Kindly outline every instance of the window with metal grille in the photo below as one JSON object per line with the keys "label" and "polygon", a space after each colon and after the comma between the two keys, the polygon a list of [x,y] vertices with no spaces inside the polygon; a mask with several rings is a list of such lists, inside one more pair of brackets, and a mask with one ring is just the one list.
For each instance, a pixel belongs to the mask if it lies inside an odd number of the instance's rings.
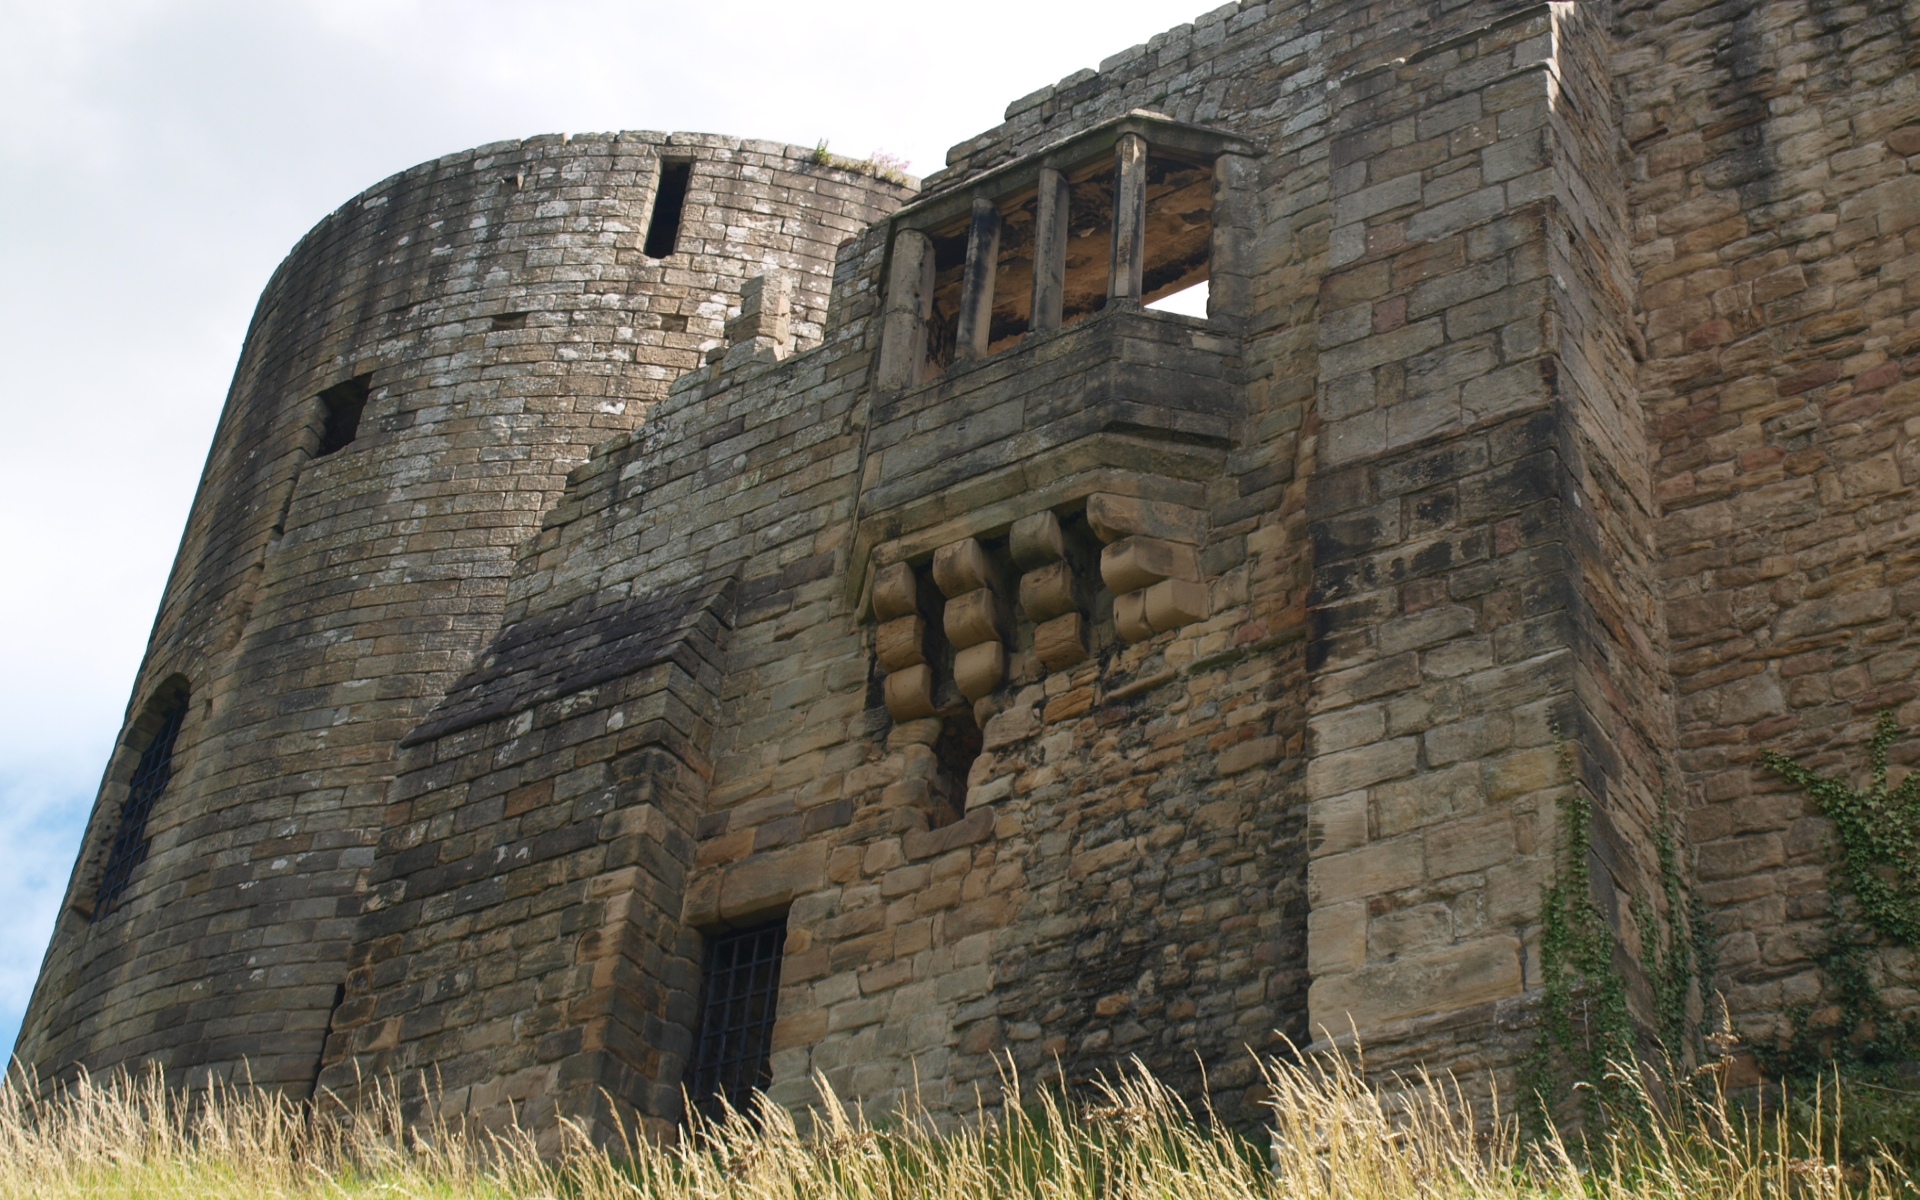
{"label": "window with metal grille", "polygon": [[694,1105],[710,1117],[719,1116],[722,1099],[737,1110],[747,1110],[754,1089],[763,1089],[770,1083],[770,1040],[775,1017],[786,928],[784,920],[749,929],[710,937],[704,975],[702,1012],[690,1077],[689,1095]]}
{"label": "window with metal grille", "polygon": [[95,921],[106,915],[130,881],[134,869],[145,859],[148,847],[145,827],[154,804],[164,791],[170,777],[173,747],[188,707],[186,696],[180,695],[162,713],[161,724],[136,765],[95,899],[92,917]]}

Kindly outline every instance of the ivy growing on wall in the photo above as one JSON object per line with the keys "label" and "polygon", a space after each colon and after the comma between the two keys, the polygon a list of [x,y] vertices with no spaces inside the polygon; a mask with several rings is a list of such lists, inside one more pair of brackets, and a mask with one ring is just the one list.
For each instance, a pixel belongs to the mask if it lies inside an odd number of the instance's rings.
{"label": "ivy growing on wall", "polygon": [[1688,1057],[1701,1048],[1694,1045],[1690,1006],[1695,981],[1711,979],[1717,960],[1710,921],[1703,902],[1686,888],[1679,860],[1679,829],[1663,793],[1652,833],[1664,906],[1663,912],[1643,898],[1635,897],[1632,907],[1641,942],[1640,962],[1652,992],[1656,1034],[1662,1054],[1676,1067],[1684,1066]]}
{"label": "ivy growing on wall", "polygon": [[[1539,1010],[1540,1030],[1522,1076],[1522,1094],[1531,1100],[1524,1115],[1530,1133],[1539,1134],[1552,1124],[1555,1101],[1579,1084],[1578,1097],[1584,1115],[1597,1124],[1618,1108],[1628,1089],[1612,1075],[1610,1064],[1635,1062],[1635,1037],[1623,983],[1613,967],[1613,931],[1592,896],[1589,854],[1591,847],[1591,805],[1578,785],[1568,787],[1558,800],[1560,824],[1553,879],[1542,895],[1540,952],[1543,992]],[[1563,746],[1563,764],[1570,757]]]}
{"label": "ivy growing on wall", "polygon": [[1790,1006],[1785,1014],[1787,1037],[1771,1044],[1760,1042],[1753,1046],[1754,1057],[1761,1070],[1773,1080],[1815,1078],[1831,1067],[1873,1067],[1905,1061],[1920,1047],[1920,1024],[1913,1019],[1900,1020],[1890,1010],[1873,979],[1871,945],[1859,937],[1860,929],[1835,921],[1823,943],[1811,950],[1811,957],[1828,983],[1835,1001],[1825,1019],[1816,1021],[1814,1004],[1802,1002]]}
{"label": "ivy growing on wall", "polygon": [[[1837,1066],[1867,1068],[1905,1061],[1920,1053],[1920,1020],[1893,1015],[1873,982],[1873,939],[1920,946],[1920,770],[1889,787],[1888,751],[1901,732],[1891,713],[1881,713],[1869,745],[1869,781],[1863,789],[1819,774],[1774,751],[1764,752],[1762,763],[1806,792],[1834,825],[1839,856],[1833,870],[1836,913],[1821,944],[1810,951],[1835,1000],[1824,1010],[1802,1003],[1789,1010],[1787,1036],[1775,1045],[1753,1047],[1763,1071],[1775,1078],[1807,1076]],[[1551,884],[1543,891],[1541,910],[1542,995],[1539,1032],[1522,1077],[1529,1127],[1538,1133],[1552,1123],[1556,1106],[1572,1093],[1589,1123],[1638,1118],[1637,1092],[1610,1074],[1614,1066],[1640,1060],[1624,982],[1613,961],[1615,934],[1591,893],[1591,804],[1580,787],[1570,786],[1559,800],[1560,823]],[[1640,964],[1650,988],[1655,1038],[1669,1067],[1681,1072],[1689,1059],[1706,1060],[1690,1016],[1695,982],[1704,989],[1715,970],[1714,937],[1705,905],[1685,886],[1678,829],[1663,797],[1653,834],[1663,903],[1637,896],[1630,903],[1640,938]]]}
{"label": "ivy growing on wall", "polygon": [[1870,778],[1866,789],[1856,789],[1845,779],[1829,779],[1774,751],[1763,752],[1762,763],[1804,791],[1834,824],[1840,856],[1839,870],[1865,924],[1887,938],[1906,945],[1920,944],[1920,772],[1909,773],[1897,786],[1888,787],[1888,749],[1901,732],[1891,712],[1882,711],[1868,745]]}
{"label": "ivy growing on wall", "polygon": [[[1530,1133],[1545,1133],[1559,1099],[1575,1095],[1583,1118],[1596,1127],[1612,1119],[1643,1117],[1641,1092],[1616,1076],[1615,1067],[1639,1063],[1637,1034],[1623,980],[1613,961],[1615,932],[1593,898],[1591,872],[1591,804],[1583,790],[1573,785],[1559,799],[1560,824],[1552,883],[1543,891],[1541,950],[1543,985],[1539,1032],[1522,1076],[1523,1093],[1533,1100],[1524,1114]],[[1703,904],[1685,887],[1676,821],[1662,795],[1653,834],[1663,905],[1635,896],[1631,905],[1641,942],[1640,963],[1652,993],[1658,1055],[1671,1070],[1682,1071],[1694,1046],[1690,1004],[1695,984],[1713,970],[1713,938]],[[1563,746],[1563,766],[1571,774],[1570,753]]]}
{"label": "ivy growing on wall", "polygon": [[1902,732],[1891,712],[1882,711],[1868,745],[1869,780],[1862,790],[1843,779],[1826,778],[1776,751],[1763,752],[1762,763],[1804,791],[1835,827],[1837,860],[1830,869],[1835,910],[1822,943],[1808,950],[1834,1001],[1824,1011],[1807,1002],[1787,1009],[1785,1038],[1753,1047],[1760,1068],[1775,1079],[1811,1076],[1829,1067],[1871,1068],[1908,1059],[1920,1051],[1920,1019],[1898,1019],[1885,1002],[1874,980],[1873,939],[1913,946],[1920,943],[1920,772],[1910,773],[1898,785],[1888,786],[1888,750]]}

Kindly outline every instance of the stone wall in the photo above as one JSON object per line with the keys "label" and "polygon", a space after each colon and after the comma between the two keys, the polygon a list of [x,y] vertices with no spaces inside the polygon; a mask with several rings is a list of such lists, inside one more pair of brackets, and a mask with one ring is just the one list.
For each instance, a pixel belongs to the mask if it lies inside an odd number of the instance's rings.
{"label": "stone wall", "polygon": [[[1407,71],[1451,89],[1359,101],[1390,131],[1389,102],[1411,113],[1461,91],[1474,114],[1436,131],[1443,159],[1488,148],[1488,196],[1458,189],[1465,175],[1434,185],[1431,268],[1403,240],[1375,258],[1389,286],[1331,306],[1321,284],[1339,201],[1329,210],[1328,28],[1262,8],[1202,23],[1099,103],[1046,122],[1053,140],[1090,128],[1182,77],[1195,89],[1158,97],[1268,143],[1247,187],[1243,285],[1223,270],[1223,297],[1207,322],[1118,310],[957,369],[896,399],[866,393],[887,242],[873,234],[841,260],[833,333],[820,349],[771,364],[732,352],[680,385],[643,434],[607,452],[522,561],[509,618],[525,625],[723,577],[737,580],[728,664],[706,753],[712,766],[684,906],[650,979],[699,957],[699,935],[782,912],[789,923],[773,1094],[791,1105],[812,1099],[814,1071],[840,1092],[883,1108],[911,1094],[937,1112],[960,1113],[996,1093],[998,1054],[1034,1075],[1060,1065],[1072,1078],[1134,1053],[1233,1112],[1253,1097],[1250,1052],[1310,1037],[1307,972],[1324,975],[1323,1024],[1349,1013],[1395,1038],[1382,1005],[1423,984],[1422,1012],[1524,997],[1522,942],[1537,901],[1544,834],[1532,814],[1556,784],[1549,727],[1555,712],[1613,734],[1627,719],[1597,687],[1590,716],[1575,703],[1579,649],[1605,639],[1585,614],[1568,512],[1576,455],[1607,460],[1568,413],[1581,397],[1555,389],[1541,361],[1618,375],[1621,349],[1565,312],[1570,345],[1553,342],[1547,217],[1579,206],[1583,234],[1618,240],[1618,211],[1585,196],[1556,196],[1553,149],[1592,131],[1549,127],[1554,27],[1543,9],[1471,34]],[[1001,537],[1024,502],[1070,515],[1086,489],[1049,492],[1061,415],[1027,397],[1101,386],[1075,364],[1109,333],[1143,321],[1161,364],[1188,337],[1227,346],[1225,379],[1238,401],[1221,448],[1155,450],[1117,466],[1150,475],[1179,450],[1182,505],[1198,505],[1206,619],[1128,645],[1096,598],[1087,661],[1050,671],[1035,661],[1032,624],[1016,618],[1007,636],[1008,678],[987,707],[961,813],[926,806],[942,766],[925,722],[891,722],[866,614],[867,553],[922,562],[947,539]],[[442,996],[490,1003],[479,992],[516,976],[506,939],[467,951],[475,966],[422,992],[423,968],[368,963],[356,973],[325,1078],[343,1083],[359,1069],[471,1062],[457,1077],[474,1114],[495,1119],[557,1076],[608,1078],[588,1065],[539,1064],[544,1026],[441,1029]],[[485,783],[435,775],[415,750],[408,813],[465,811],[442,834],[413,816],[404,854],[444,864],[476,854],[468,822],[511,860],[518,835],[477,801],[552,774],[556,807],[606,785],[574,753],[519,765],[531,729],[594,730],[618,713],[617,690],[549,698],[480,730],[441,734],[437,755],[493,764]],[[1337,808],[1356,788],[1400,780],[1383,839],[1442,817],[1442,827],[1399,840],[1433,847],[1432,883],[1348,870],[1317,902],[1320,947],[1353,902],[1377,921],[1374,957],[1387,974],[1339,976],[1368,962],[1309,952],[1308,799],[1322,789]],[[1312,382],[1364,303],[1366,332],[1393,344],[1461,327],[1455,353],[1417,363],[1454,413],[1382,447]],[[1344,633],[1330,581],[1353,550],[1306,534],[1307,508],[1371,487],[1363,462],[1384,447],[1385,492],[1366,503],[1405,509],[1412,571],[1392,567],[1393,611],[1355,618],[1365,633]],[[1430,694],[1409,694],[1406,730],[1385,737],[1384,704],[1318,724],[1310,745],[1307,707],[1333,714],[1349,680],[1432,662]],[[1349,59],[1379,59],[1428,30],[1384,30],[1345,10],[1332,20]],[[665,1058],[623,1097],[644,1118],[672,1119]],[[669,988],[654,1011],[668,1057],[690,1043]],[[534,968],[577,973],[603,917],[577,925],[576,948]],[[1228,107],[1201,98],[1211,62],[1245,91]],[[995,443],[993,461],[961,478],[933,477],[970,448]],[[1353,783],[1353,763],[1412,750],[1394,772]],[[1460,812],[1418,810],[1469,772]],[[486,1055],[527,1063],[515,1086],[486,1077]],[[446,944],[453,935],[416,929],[384,944]],[[1450,473],[1429,466],[1437,432],[1460,464]],[[1434,948],[1466,968],[1429,972]],[[1581,259],[1587,269],[1617,270],[1617,258]]]}
{"label": "stone wall", "polygon": [[[1655,848],[1663,807],[1685,814],[1686,861],[1717,921],[1734,1016],[1752,1031],[1819,990],[1804,947],[1827,911],[1821,822],[1753,765],[1767,744],[1843,763],[1883,705],[1914,718],[1908,423],[1920,362],[1910,243],[1920,227],[1920,115],[1906,10],[1620,4],[1304,5],[1233,3],[1010,105],[1005,123],[957,146],[920,196],[805,164],[799,151],[700,141],[700,162],[739,162],[738,196],[813,214],[785,249],[714,248],[682,342],[641,318],[679,283],[630,258],[637,215],[593,242],[557,224],[501,279],[410,246],[390,288],[509,288],[513,270],[642,272],[594,305],[470,306],[446,334],[336,339],[273,404],[291,404],[372,361],[378,473],[331,458],[303,474],[291,508],[222,501],[261,529],[251,591],[205,582],[216,494],[229,468],[213,467],[156,640],[141,688],[180,670],[215,703],[188,723],[182,782],[120,928],[65,918],[23,1043],[40,1063],[162,1060],[220,1069],[275,1038],[265,1078],[293,1086],[435,1070],[448,1107],[485,1124],[560,1114],[665,1132],[678,1117],[707,937],[782,916],[787,930],[770,1094],[800,1107],[824,1085],[879,1112],[911,1098],[947,1121],[997,1101],[1002,1068],[1082,1080],[1132,1054],[1236,1120],[1260,1099],[1251,1053],[1360,1035],[1375,1068],[1444,1067],[1510,1088],[1542,980],[1538,911],[1559,841],[1555,802],[1574,791],[1593,807],[1592,877],[1637,1018],[1653,1021],[1640,950],[1667,934]],[[999,228],[977,205],[1142,138],[1212,162],[1211,304],[1205,320],[1143,310],[1126,301],[922,377],[914,286],[940,220]],[[241,368],[282,353],[277,282]],[[1067,586],[1046,606],[1017,597],[1038,573]],[[215,466],[266,436],[222,430]],[[556,190],[527,219],[574,221]]]}
{"label": "stone wall", "polygon": [[1531,1042],[1521,1003],[1542,982],[1537,914],[1556,848],[1556,798],[1581,786],[1596,807],[1597,890],[1623,925],[1626,897],[1651,895],[1650,826],[1671,725],[1658,668],[1661,634],[1646,555],[1651,499],[1630,400],[1623,200],[1606,169],[1619,145],[1603,69],[1608,30],[1577,9],[1533,8],[1344,81],[1337,97],[1331,270],[1321,286],[1321,467],[1308,488],[1315,543],[1314,758],[1307,771],[1314,837],[1310,953],[1315,1031],[1340,1040],[1357,1032],[1381,1066],[1428,1061],[1448,1043],[1456,1068],[1509,1068]]}
{"label": "stone wall", "polygon": [[[1829,824],[1756,762],[1761,749],[1776,748],[1824,771],[1864,778],[1865,743],[1877,711],[1890,708],[1909,729],[1918,723],[1913,524],[1920,361],[1920,17],[1911,4],[1766,3],[1731,9],[1622,4],[1620,47],[1614,59],[1629,144],[1630,218],[1646,358],[1638,370],[1660,510],[1657,563],[1671,630],[1680,774],[1701,889],[1720,935],[1721,986],[1738,1030],[1769,1036],[1788,1004],[1821,1002],[1823,985],[1809,960],[1828,915]],[[1911,951],[1891,951],[1888,999],[1899,1009],[1918,1001]],[[1909,741],[1895,755],[1910,764],[1917,749]]]}
{"label": "stone wall", "polygon": [[[853,805],[839,800],[837,773],[865,761],[865,654],[851,626],[804,618],[835,593],[834,549],[845,542],[859,443],[852,410],[866,362],[861,331],[841,325],[818,350],[781,362],[716,363],[684,377],[638,432],[600,448],[526,549],[508,593],[508,627],[401,754],[374,869],[374,898],[363,924],[321,1081],[350,1100],[356,1079],[433,1066],[451,1110],[497,1125],[515,1108],[540,1120],[557,1109],[601,1121],[674,1120],[698,991],[699,931],[722,927],[722,917],[687,925],[680,919],[693,867],[709,865],[727,820],[709,790],[726,737],[746,722],[769,753],[787,752],[789,788],[806,783],[814,796],[803,815],[791,798],[761,839],[774,847],[848,824]],[[870,238],[842,248],[842,295],[879,261]],[[772,877],[764,895],[739,900],[753,914],[788,904],[796,890]],[[764,692],[746,695],[740,677],[758,658],[784,675]],[[682,654],[682,627],[698,632],[699,654]],[[816,872],[828,848],[808,847]]]}
{"label": "stone wall", "polygon": [[[151,850],[113,911],[89,918],[94,888],[139,746],[123,744],[109,767],[18,1049],[45,1076],[143,1059],[224,1078],[242,1063],[257,1082],[310,1089],[373,857],[394,742],[420,722],[497,626],[513,556],[594,444],[632,427],[719,335],[746,275],[779,269],[797,283],[791,334],[804,345],[820,339],[834,244],[892,208],[910,189],[812,164],[805,149],[701,135],[633,133],[503,142],[426,164],[385,181],[331,214],[289,255],[260,301],[129,709],[128,733],[162,679],[184,677],[194,705],[176,747],[173,780],[148,821]],[[695,161],[676,254],[656,261],[641,253],[662,157]],[[358,375],[372,387],[356,441],[319,459],[319,392]]]}

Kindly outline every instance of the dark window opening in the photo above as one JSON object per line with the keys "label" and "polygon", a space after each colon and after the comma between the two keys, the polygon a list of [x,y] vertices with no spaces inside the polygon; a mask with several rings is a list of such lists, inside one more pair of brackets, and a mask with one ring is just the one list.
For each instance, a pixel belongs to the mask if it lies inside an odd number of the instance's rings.
{"label": "dark window opening", "polygon": [[[1213,229],[1213,165],[1209,162],[1150,154],[1146,161],[1140,304],[1164,311],[1206,317]],[[1065,173],[1067,211],[1061,269],[1060,324],[1065,325],[1106,309],[1115,244],[1114,215],[1117,179],[1113,159],[1101,156]],[[1039,204],[1035,190],[995,201],[1001,219],[986,350],[989,356],[1016,345],[1034,328],[1032,311]],[[962,298],[967,271],[968,220],[925,231],[933,252],[933,290],[922,379],[941,374],[956,362]]]}
{"label": "dark window opening", "polygon": [[362,375],[329,388],[319,396],[321,430],[319,443],[314,456],[323,457],[337,452],[355,440],[360,422],[370,391],[370,375]]}
{"label": "dark window opening", "polygon": [[968,238],[967,225],[963,222],[957,226],[929,234],[934,258],[934,283],[932,311],[928,329],[927,359],[930,372],[943,372],[954,363]]}
{"label": "dark window opening", "polygon": [[963,711],[943,717],[941,733],[933,748],[938,769],[932,789],[935,793],[936,809],[930,816],[929,826],[935,828],[954,823],[965,810],[969,773],[983,746],[983,735],[971,712]]}
{"label": "dark window opening", "polygon": [[1064,325],[1105,309],[1110,273],[1115,179],[1110,157],[1068,173],[1069,193],[1068,235],[1066,245],[1062,321]]}
{"label": "dark window opening", "polygon": [[1037,193],[1031,191],[1001,206],[1002,226],[989,331],[989,355],[1017,345],[1030,329],[1037,211]]}
{"label": "dark window opening", "polygon": [[1147,163],[1146,236],[1142,291],[1142,304],[1150,305],[1193,288],[1208,280],[1212,231],[1212,166],[1150,155]]}
{"label": "dark window opening", "polygon": [[524,312],[504,312],[491,317],[490,327],[491,331],[510,331],[524,329],[529,313]]}
{"label": "dark window opening", "polygon": [[709,1118],[720,1118],[725,1106],[747,1112],[755,1089],[764,1090],[771,1081],[770,1055],[771,1035],[776,1015],[786,924],[784,918],[752,928],[708,937],[701,1016],[689,1078],[689,1098],[694,1107]]}
{"label": "dark window opening", "polygon": [[683,207],[690,181],[692,161],[663,161],[649,226],[644,245],[644,253],[650,258],[664,258],[674,253],[681,224]]}
{"label": "dark window opening", "polygon": [[687,331],[688,325],[688,319],[686,315],[680,314],[667,314],[660,317],[660,327],[663,332],[674,333],[683,333]]}
{"label": "dark window opening", "polygon": [[132,774],[129,787],[94,900],[92,919],[98,920],[106,915],[129,884],[134,870],[146,858],[148,847],[146,824],[155,803],[163,793],[170,778],[174,745],[188,708],[188,697],[183,683],[167,690],[172,693],[157,706],[150,706],[149,718],[136,724],[136,732],[145,732],[141,726],[155,725]]}

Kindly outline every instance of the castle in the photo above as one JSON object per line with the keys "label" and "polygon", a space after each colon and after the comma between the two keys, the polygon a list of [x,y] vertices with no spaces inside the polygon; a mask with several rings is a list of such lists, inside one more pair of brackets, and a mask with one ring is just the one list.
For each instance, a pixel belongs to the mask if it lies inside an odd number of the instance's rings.
{"label": "castle", "polygon": [[[818,1078],[844,1097],[959,1116],[996,1096],[1002,1065],[1080,1077],[1134,1055],[1231,1115],[1258,1097],[1250,1050],[1357,1034],[1380,1066],[1420,1063],[1498,1079],[1528,1053],[1542,977],[1540,915],[1570,790],[1592,805],[1591,879],[1637,1021],[1653,1021],[1642,955],[1668,913],[1659,850],[1668,809],[1719,954],[1711,986],[1755,1038],[1824,986],[1806,947],[1829,909],[1827,827],[1806,798],[1758,765],[1763,748],[1851,771],[1879,710],[1920,717],[1920,13],[1910,0],[1566,3],[1241,0],[1020,99],[919,184],[801,148],[724,137],[634,132],[496,143],[401,172],[335,210],[295,247],[261,297],[16,1052],[45,1078],[156,1061],[180,1084],[245,1077],[300,1097],[428,1072],[453,1114],[671,1129],[687,1096],[811,1103]],[[1916,1006],[1911,951],[1879,950],[1890,1003]],[[1151,306],[1204,280],[1204,318]]]}

